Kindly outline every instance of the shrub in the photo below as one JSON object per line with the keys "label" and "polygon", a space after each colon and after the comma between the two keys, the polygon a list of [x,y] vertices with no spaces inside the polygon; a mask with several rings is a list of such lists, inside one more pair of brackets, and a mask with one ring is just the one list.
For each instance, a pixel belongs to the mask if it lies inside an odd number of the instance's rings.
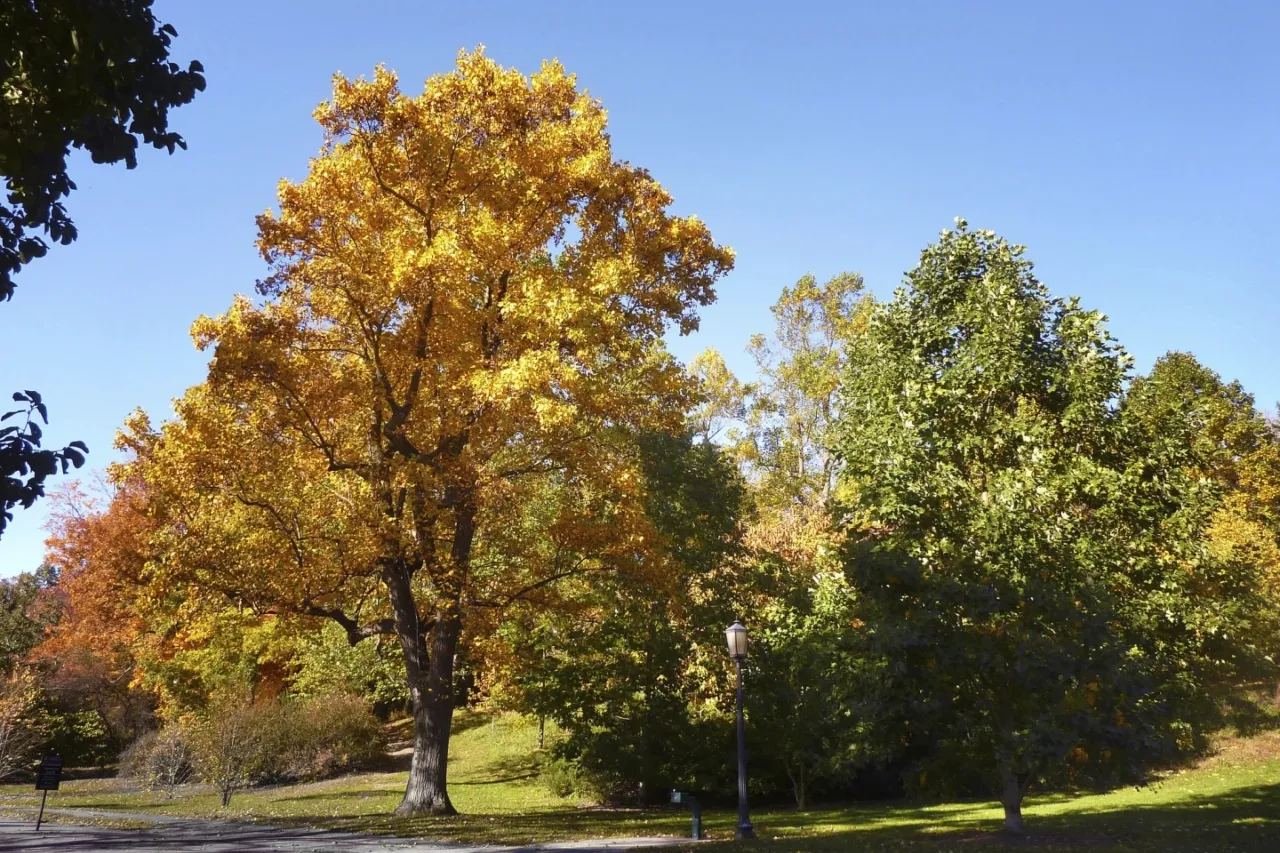
{"label": "shrub", "polygon": [[20,670],[0,681],[0,781],[25,773],[47,736],[38,715],[40,691],[33,673],[27,670]]}
{"label": "shrub", "polygon": [[300,761],[294,766],[299,778],[322,778],[371,764],[382,758],[385,752],[385,741],[382,728],[366,701],[356,696],[346,695],[314,699],[303,708],[304,729],[310,733],[310,744],[298,757]]}
{"label": "shrub", "polygon": [[47,749],[62,757],[67,766],[91,766],[105,767],[115,755],[118,745],[101,714],[95,710],[84,710],[64,712],[54,710],[45,712],[45,723],[48,734]]}
{"label": "shrub", "polygon": [[331,695],[300,700],[285,699],[277,702],[264,735],[264,749],[268,754],[263,775],[264,781],[310,781],[330,777],[374,762],[383,756],[385,745],[381,727],[365,699],[350,695]]}
{"label": "shrub", "polygon": [[276,708],[270,705],[255,706],[242,699],[223,699],[213,704],[203,715],[185,721],[182,731],[184,740],[190,745],[195,765],[203,781],[216,787],[221,795],[222,807],[228,806],[234,791],[257,779],[268,765],[268,755],[263,746],[269,741],[264,736],[270,729],[270,719]]}
{"label": "shrub", "polygon": [[193,757],[191,748],[179,727],[171,726],[159,732],[148,732],[136,739],[121,755],[119,761],[119,776],[136,779],[145,789],[164,792],[166,798],[171,798],[176,787],[189,781],[194,775]]}
{"label": "shrub", "polygon": [[555,757],[543,755],[539,773],[539,777],[544,786],[556,796],[563,798],[573,796],[592,803],[603,803],[619,800],[616,794],[614,781],[605,774],[583,768],[577,761],[563,756]]}
{"label": "shrub", "polygon": [[120,754],[117,760],[117,775],[122,778],[139,780],[143,778],[144,770],[150,752],[154,747],[157,736],[156,731],[148,731],[143,733],[131,742]]}
{"label": "shrub", "polygon": [[557,797],[566,798],[579,791],[583,784],[583,780],[577,766],[572,762],[562,757],[549,761],[542,767],[539,777],[548,790]]}
{"label": "shrub", "polygon": [[[287,697],[255,705],[242,701],[218,702],[200,716],[186,721],[180,739],[202,779],[218,788],[226,806],[235,790],[249,784],[319,780],[367,765],[382,757],[385,743],[380,725],[366,700],[348,694],[299,700]],[[142,762],[130,756],[131,765]]]}

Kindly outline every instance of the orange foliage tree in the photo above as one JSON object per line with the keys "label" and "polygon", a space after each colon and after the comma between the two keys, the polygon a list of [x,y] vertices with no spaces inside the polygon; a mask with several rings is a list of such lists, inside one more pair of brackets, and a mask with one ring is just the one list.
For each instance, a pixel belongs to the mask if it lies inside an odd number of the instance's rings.
{"label": "orange foliage tree", "polygon": [[[142,471],[164,518],[151,587],[170,596],[178,589],[214,590],[257,612],[330,618],[342,626],[352,642],[384,632],[399,638],[414,715],[414,752],[401,814],[452,813],[446,777],[455,663],[465,633],[493,623],[483,614],[545,594],[563,579],[605,569],[644,571],[652,531],[645,515],[632,431],[678,428],[693,394],[688,378],[662,345],[667,327],[688,333],[733,258],[696,218],[674,216],[669,194],[644,170],[613,159],[603,108],[554,62],[528,78],[476,52],[460,54],[455,71],[429,79],[421,96],[404,96],[394,75],[380,68],[372,80],[335,79],[332,99],[316,111],[327,141],[303,181],[279,185],[280,211],[259,216],[259,246],[275,272],[259,286],[262,303],[239,297],[225,315],[196,322],[195,340],[213,353],[208,381],[186,394]],[[530,499],[540,501],[537,525],[528,524]]]}
{"label": "orange foliage tree", "polygon": [[148,513],[146,486],[124,466],[114,466],[100,495],[90,495],[77,483],[68,484],[53,496],[54,509],[48,528],[46,564],[56,572],[59,580],[52,592],[58,599],[60,618],[33,653],[34,662],[47,672],[45,689],[69,702],[93,705],[121,739],[131,739],[148,722],[150,697],[131,688],[136,686],[135,646],[145,629],[137,609],[137,591],[141,585],[155,525]]}

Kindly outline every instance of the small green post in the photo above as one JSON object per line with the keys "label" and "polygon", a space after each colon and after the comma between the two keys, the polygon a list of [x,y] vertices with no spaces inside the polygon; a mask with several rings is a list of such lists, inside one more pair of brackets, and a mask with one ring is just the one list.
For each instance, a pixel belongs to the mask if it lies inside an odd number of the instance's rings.
{"label": "small green post", "polygon": [[670,801],[674,804],[689,804],[692,812],[692,839],[701,841],[704,837],[702,827],[702,817],[700,805],[696,797],[680,791],[672,790]]}

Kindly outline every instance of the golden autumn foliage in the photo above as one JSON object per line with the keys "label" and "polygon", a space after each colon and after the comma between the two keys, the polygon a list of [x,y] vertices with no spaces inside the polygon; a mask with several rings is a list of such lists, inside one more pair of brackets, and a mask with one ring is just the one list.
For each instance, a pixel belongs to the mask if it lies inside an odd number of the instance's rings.
{"label": "golden autumn foliage", "polygon": [[431,78],[420,96],[404,95],[394,74],[380,67],[371,80],[336,77],[332,99],[315,112],[327,139],[303,181],[279,185],[280,210],[259,216],[259,247],[274,273],[259,285],[262,302],[240,296],[223,316],[197,320],[192,335],[213,353],[208,381],[186,393],[141,470],[165,523],[149,595],[166,601],[213,594],[259,615],[332,617],[353,640],[384,632],[399,636],[415,711],[415,753],[402,813],[453,811],[444,786],[454,659],[467,633],[489,624],[483,613],[549,594],[558,580],[608,568],[653,570],[644,555],[653,539],[632,443],[635,429],[677,429],[693,395],[687,376],[662,345],[664,330],[691,331],[733,257],[696,218],[673,216],[670,196],[645,170],[613,159],[603,108],[554,62],[527,78],[478,52],[460,54],[455,72]]}

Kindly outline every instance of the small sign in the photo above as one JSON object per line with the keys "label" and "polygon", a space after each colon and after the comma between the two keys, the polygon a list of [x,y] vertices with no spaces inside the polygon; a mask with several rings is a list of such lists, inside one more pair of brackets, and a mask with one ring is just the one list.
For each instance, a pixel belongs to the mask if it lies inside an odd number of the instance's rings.
{"label": "small sign", "polygon": [[702,827],[702,816],[701,807],[696,797],[688,793],[672,789],[669,800],[673,804],[689,805],[692,810],[692,839],[699,840],[704,838]]}
{"label": "small sign", "polygon": [[58,790],[63,766],[63,759],[58,756],[46,756],[37,768],[35,790],[40,791]]}

